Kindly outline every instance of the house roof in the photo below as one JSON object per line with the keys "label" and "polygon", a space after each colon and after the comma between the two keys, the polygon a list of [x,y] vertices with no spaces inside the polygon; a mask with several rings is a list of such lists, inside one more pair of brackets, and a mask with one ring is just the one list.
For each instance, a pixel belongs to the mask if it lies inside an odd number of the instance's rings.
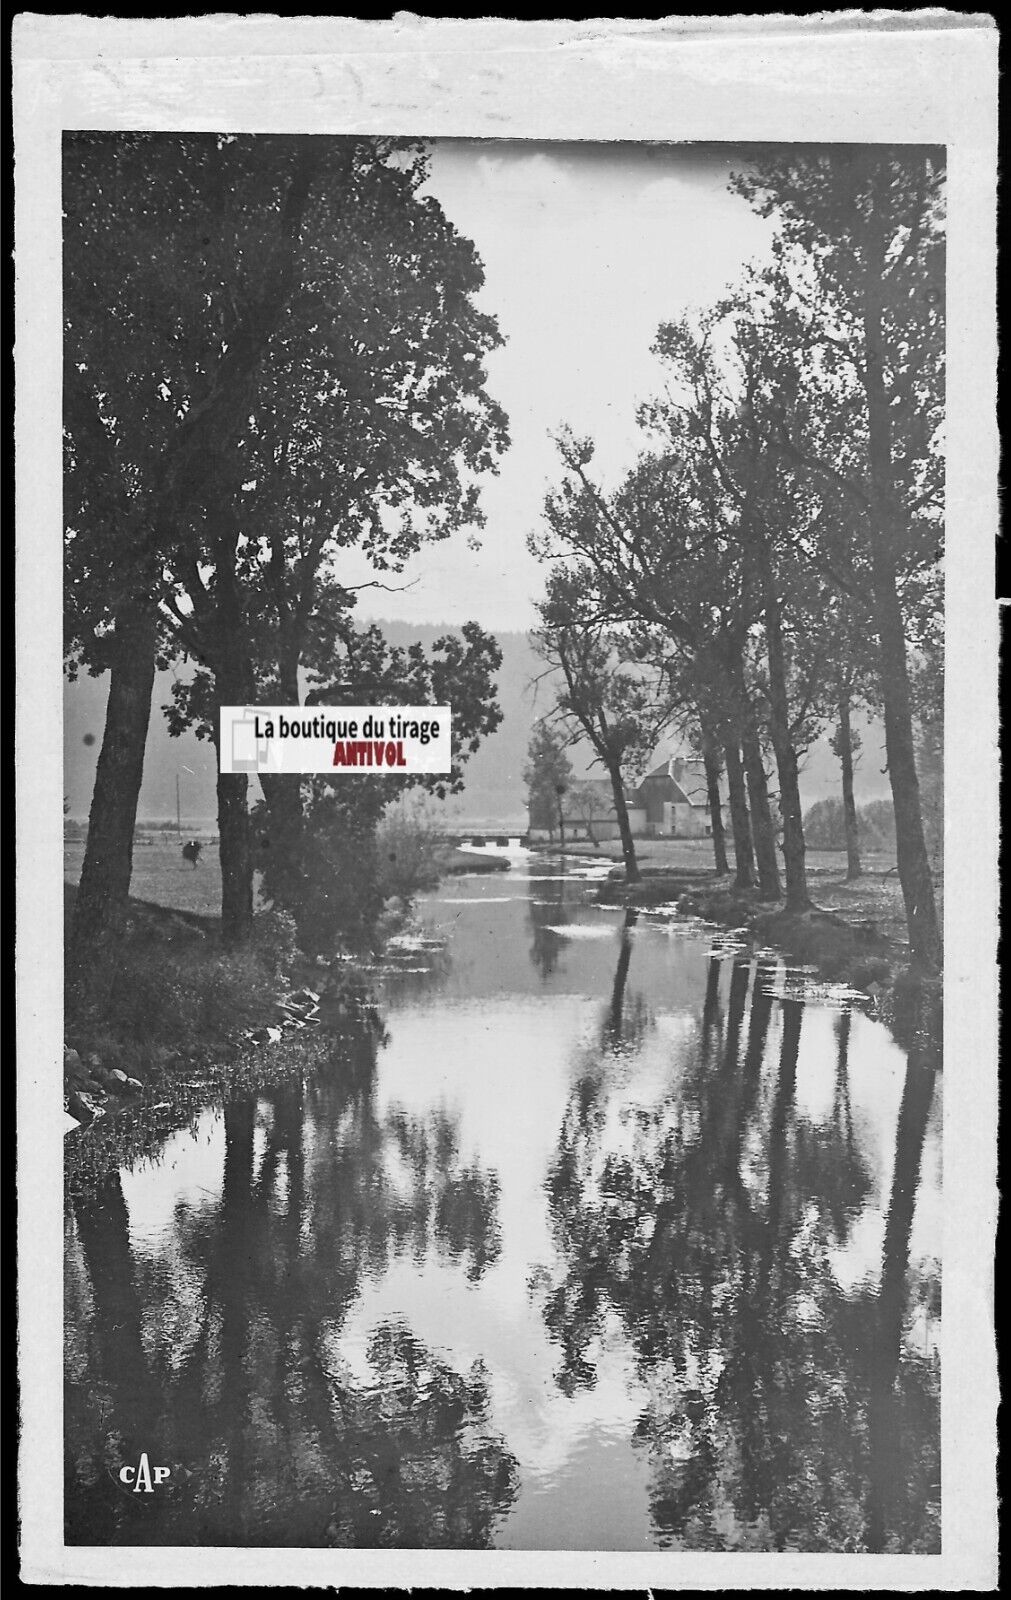
{"label": "house roof", "polygon": [[694,804],[682,787],[672,776],[670,770],[670,763],[665,762],[659,765],[641,780],[640,787],[647,782],[663,781],[668,786],[666,798],[677,804]]}

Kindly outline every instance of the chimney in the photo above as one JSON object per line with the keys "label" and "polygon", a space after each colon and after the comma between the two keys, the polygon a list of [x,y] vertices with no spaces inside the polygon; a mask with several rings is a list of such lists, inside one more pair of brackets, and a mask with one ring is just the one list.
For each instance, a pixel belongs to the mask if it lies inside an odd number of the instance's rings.
{"label": "chimney", "polygon": [[684,777],[686,763],[682,757],[678,757],[671,760],[668,770],[671,777],[677,784],[681,785]]}

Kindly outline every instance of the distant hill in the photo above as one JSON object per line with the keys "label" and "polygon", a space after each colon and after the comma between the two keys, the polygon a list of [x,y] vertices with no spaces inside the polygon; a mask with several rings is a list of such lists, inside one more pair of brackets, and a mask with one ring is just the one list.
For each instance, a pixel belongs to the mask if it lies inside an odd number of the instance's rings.
{"label": "distant hill", "polygon": [[[531,725],[551,707],[553,691],[543,679],[544,667],[525,632],[506,632],[496,635],[504,658],[498,681],[498,698],[504,714],[502,724],[467,765],[465,793],[447,802],[447,817],[464,823],[497,822],[503,828],[525,826],[525,790],[522,777]],[[213,826],[216,815],[214,753],[212,745],[189,734],[171,739],[161,708],[170,701],[174,671],[157,674],[139,809],[140,820],[150,823],[175,819],[177,776],[183,829]],[[87,817],[103,730],[108,679],[85,677],[65,685],[64,712],[65,791],[73,818]],[[888,796],[881,723],[854,719],[865,744],[854,777],[858,804]],[[801,788],[804,807],[839,791],[839,766],[826,737],[820,738],[802,762]],[[417,625],[379,619],[390,644],[402,647],[417,641],[429,647],[439,636],[456,631],[452,625]],[[591,766],[592,751],[578,748],[571,753],[576,777],[601,774],[599,766]],[[671,753],[664,747],[655,752],[658,760]]]}
{"label": "distant hill", "polygon": [[[527,632],[503,632],[495,635],[504,658],[498,676],[497,696],[504,718],[496,731],[466,763],[466,792],[447,803],[448,814],[470,821],[500,821],[503,826],[526,827],[526,791],[522,776],[533,721],[550,709],[554,694],[543,680],[545,665],[534,652]],[[451,625],[419,626],[380,619],[380,624],[391,644],[402,647],[416,641],[430,647],[436,639],[454,630]],[[578,750],[572,756],[574,771],[579,778],[587,775],[592,751]]]}

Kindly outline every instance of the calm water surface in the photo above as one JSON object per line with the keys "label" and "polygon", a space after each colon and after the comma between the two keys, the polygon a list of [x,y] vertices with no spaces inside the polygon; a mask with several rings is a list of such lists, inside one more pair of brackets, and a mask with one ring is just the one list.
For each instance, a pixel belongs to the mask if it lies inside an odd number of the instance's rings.
{"label": "calm water surface", "polygon": [[[940,1078],[924,1052],[901,1050],[884,1027],[721,936],[661,914],[630,915],[591,904],[591,870],[516,859],[508,874],[454,880],[421,906],[427,934],[446,945],[419,949],[376,980],[380,1014],[340,1023],[329,1064],[300,1081],[208,1111],[149,1158],[67,1207],[66,1534],[69,1543],[733,1550],[931,1550],[939,1548]],[[172,1475],[154,1494],[132,1494],[118,1476],[143,1451]]]}

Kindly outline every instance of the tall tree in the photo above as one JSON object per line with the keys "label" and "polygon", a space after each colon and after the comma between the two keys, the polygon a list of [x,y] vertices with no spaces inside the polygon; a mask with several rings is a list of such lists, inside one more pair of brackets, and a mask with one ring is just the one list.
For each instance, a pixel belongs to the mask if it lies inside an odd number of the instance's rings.
{"label": "tall tree", "polygon": [[187,531],[206,503],[243,419],[248,389],[287,299],[304,206],[323,148],[311,140],[263,141],[252,157],[250,143],[217,136],[101,135],[69,135],[64,148],[64,342],[67,509],[68,645],[72,660],[96,671],[111,668],[110,694],[71,944],[70,998],[86,998],[109,970],[129,890],[133,835],[157,653],[167,646],[158,607],[174,573],[198,559]]}
{"label": "tall tree", "polygon": [[[299,698],[298,670],[318,628],[318,601],[327,625],[340,592],[339,552],[356,545],[377,572],[395,571],[424,542],[482,522],[476,481],[507,444],[504,415],[485,392],[484,357],[501,342],[495,322],[472,303],[484,279],[479,257],[423,190],[428,164],[422,149],[372,140],[338,141],[344,160],[340,184],[317,184],[299,265],[299,280],[289,316],[271,347],[238,449],[227,519],[228,539],[210,555],[211,577],[191,568],[174,616],[181,633],[213,673],[216,704],[229,703],[231,678],[223,671],[222,640],[242,666],[249,691]],[[298,782],[282,776],[263,786],[277,838],[297,856],[301,820]],[[242,855],[241,818],[233,832],[243,891],[235,932],[240,937],[247,926],[249,871]],[[239,604],[222,617],[218,566],[241,573]]]}
{"label": "tall tree", "polygon": [[714,852],[714,864],[717,874],[722,876],[729,873],[729,864],[726,852],[725,831],[722,812],[720,781],[723,765],[718,738],[708,715],[700,719],[700,744],[703,759]]}
{"label": "tall tree", "polygon": [[585,827],[589,841],[596,847],[598,843],[594,826],[606,817],[610,808],[605,794],[597,785],[590,781],[584,781],[571,786],[569,790],[569,803],[570,815],[580,820]]}
{"label": "tall tree", "polygon": [[[725,752],[738,887],[752,887],[757,852],[761,893],[772,899],[779,897],[779,881],[774,834],[756,712],[746,661],[750,634],[757,620],[752,589],[743,579],[738,552],[722,525],[694,493],[689,466],[678,451],[644,454],[613,494],[606,494],[592,479],[593,442],[563,433],[557,441],[566,476],[545,502],[545,534],[530,541],[532,551],[545,561],[567,553],[585,564],[584,608],[591,600],[598,621],[632,629],[633,637],[644,628],[656,634],[650,651],[659,662],[675,706],[693,705],[719,734]],[[753,818],[749,820],[745,789],[745,770],[753,802]]]}
{"label": "tall tree", "polygon": [[558,820],[561,798],[568,789],[572,779],[572,764],[567,753],[568,738],[547,719],[542,718],[533,727],[528,745],[527,760],[522,776],[527,787],[529,823],[532,828],[547,829],[552,840]]}
{"label": "tall tree", "polygon": [[763,215],[775,216],[782,233],[780,260],[797,304],[809,313],[804,350],[807,366],[822,371],[846,411],[846,448],[826,453],[784,431],[780,442],[785,455],[819,481],[842,490],[860,512],[865,531],[877,641],[888,767],[895,815],[898,865],[914,962],[931,972],[941,965],[941,940],[917,777],[904,593],[909,572],[938,565],[944,472],[938,443],[943,414],[944,315],[943,160],[940,150],[858,146],[764,158],[736,184]]}
{"label": "tall tree", "polygon": [[546,661],[558,669],[561,681],[557,704],[564,719],[588,741],[610,780],[627,882],[638,882],[640,875],[625,794],[627,771],[647,759],[670,715],[656,682],[651,682],[642,670],[622,665],[620,636],[591,621],[585,608],[592,574],[584,568],[553,570],[548,582],[546,599],[539,606],[541,625],[534,636],[535,646]]}
{"label": "tall tree", "polygon": [[838,677],[838,726],[831,739],[832,749],[840,760],[844,825],[847,859],[847,881],[853,881],[861,877],[862,869],[859,844],[859,827],[854,789],[854,761],[860,746],[859,735],[852,729],[851,714],[851,689],[845,673],[841,671]]}
{"label": "tall tree", "polygon": [[[799,781],[799,755],[817,728],[813,714],[822,686],[828,640],[819,622],[825,608],[824,583],[811,568],[796,562],[794,532],[810,520],[810,509],[795,477],[774,442],[783,417],[802,409],[797,372],[780,340],[773,338],[761,303],[742,291],[701,315],[661,326],[654,348],[669,372],[666,396],[644,409],[643,418],[684,461],[694,495],[714,525],[736,546],[741,580],[761,624],[764,649],[754,660],[757,694],[777,765],[788,910],[803,911],[809,907]],[[750,781],[757,768],[754,730],[745,726],[742,740]]]}
{"label": "tall tree", "polygon": [[[216,705],[249,701],[264,682],[297,691],[297,663],[312,620],[316,591],[337,548],[358,543],[377,570],[394,568],[424,540],[479,521],[476,480],[506,445],[505,418],[484,391],[483,357],[500,342],[494,321],[472,305],[484,275],[475,252],[422,189],[428,170],[422,149],[377,139],[240,136],[165,136],[130,151],[134,203],[125,237],[118,226],[122,184],[106,184],[88,199],[89,226],[104,242],[107,272],[91,288],[102,307],[115,305],[111,282],[127,279],[121,295],[135,323],[169,327],[170,359],[142,366],[142,376],[170,422],[165,459],[141,457],[133,473],[158,513],[141,544],[151,558],[136,587],[159,602],[158,620],[172,643],[211,672]],[[234,943],[248,936],[253,906],[246,778],[221,775],[219,794],[224,935]],[[129,409],[113,362],[112,382],[96,378],[91,386],[117,418]],[[298,812],[298,786],[280,786],[277,809]],[[164,267],[156,295],[136,262]]]}

